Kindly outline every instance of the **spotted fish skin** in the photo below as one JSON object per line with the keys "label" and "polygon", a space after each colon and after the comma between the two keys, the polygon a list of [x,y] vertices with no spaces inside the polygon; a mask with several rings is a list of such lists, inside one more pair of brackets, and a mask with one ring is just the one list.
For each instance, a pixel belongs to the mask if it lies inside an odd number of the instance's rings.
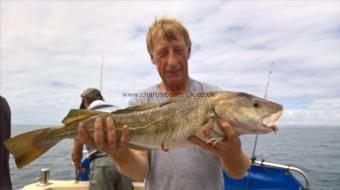
{"label": "spotted fish skin", "polygon": [[[168,149],[180,147],[191,146],[187,139],[192,135],[196,135],[204,140],[203,125],[209,122],[214,124],[209,126],[213,138],[223,138],[224,135],[216,123],[218,119],[227,120],[239,135],[248,134],[261,134],[276,131],[275,121],[280,117],[283,107],[279,104],[243,92],[221,91],[214,92],[196,93],[190,93],[168,98],[168,100],[161,104],[145,104],[120,110],[110,113],[102,112],[91,110],[71,110],[63,120],[63,125],[59,127],[41,129],[32,131],[19,135],[8,140],[4,143],[8,150],[13,154],[18,168],[20,168],[30,163],[63,139],[68,139],[77,137],[77,131],[79,122],[83,121],[91,136],[93,136],[95,119],[98,117],[111,117],[114,119],[117,132],[117,139],[119,139],[122,127],[127,124],[129,128],[129,146],[133,148],[144,149]],[[106,126],[103,131],[106,133]]]}

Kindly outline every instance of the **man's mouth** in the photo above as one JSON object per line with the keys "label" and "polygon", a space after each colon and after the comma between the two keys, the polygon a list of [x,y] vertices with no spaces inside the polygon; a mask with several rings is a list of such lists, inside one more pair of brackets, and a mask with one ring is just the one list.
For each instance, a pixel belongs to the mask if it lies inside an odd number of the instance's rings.
{"label": "man's mouth", "polygon": [[166,76],[169,77],[177,77],[181,76],[181,70],[177,70],[175,71],[166,71]]}

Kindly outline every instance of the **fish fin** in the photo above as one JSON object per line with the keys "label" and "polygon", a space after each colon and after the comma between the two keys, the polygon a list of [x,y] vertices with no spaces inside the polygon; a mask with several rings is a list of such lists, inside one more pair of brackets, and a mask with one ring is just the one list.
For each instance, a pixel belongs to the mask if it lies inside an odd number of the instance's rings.
{"label": "fish fin", "polygon": [[147,110],[159,107],[176,102],[180,101],[185,100],[186,97],[179,96],[177,97],[171,97],[167,99],[167,100],[160,104],[151,103],[147,103],[134,106],[130,107],[128,107],[124,109],[117,110],[113,112],[110,113],[112,114],[116,114],[131,113],[131,112]]}
{"label": "fish fin", "polygon": [[128,148],[134,149],[137,150],[148,151],[152,149],[145,147],[142,146],[129,143],[128,144]]}
{"label": "fish fin", "polygon": [[14,157],[17,167],[17,168],[21,168],[30,163],[36,159],[56,144],[62,139],[59,139],[51,138],[51,134],[50,136],[49,133],[54,128],[43,128],[45,129],[40,129],[21,134],[5,141],[4,144],[5,146]]}
{"label": "fish fin", "polygon": [[177,102],[185,101],[188,97],[189,96],[176,96],[174,97],[170,97],[165,101],[160,104],[159,105],[159,106],[163,106],[169,104]]}
{"label": "fish fin", "polygon": [[160,106],[159,104],[145,103],[147,104],[142,104],[130,107],[123,109],[117,110],[111,113],[112,114],[116,114],[129,113],[137,111],[141,111],[150,109],[155,108]]}
{"label": "fish fin", "polygon": [[161,144],[161,148],[164,152],[168,152],[169,148],[165,148],[165,144],[163,140]]}
{"label": "fish fin", "polygon": [[212,131],[211,126],[212,126],[214,121],[213,120],[209,120],[207,121],[201,125],[201,126],[195,135],[199,137],[206,138],[210,138],[211,136],[211,129]]}
{"label": "fish fin", "polygon": [[[177,96],[170,97],[165,101],[160,104],[160,106],[161,106],[172,103],[176,102],[180,102],[185,101],[189,98],[200,98],[213,96],[218,92],[216,91],[212,91],[208,92],[188,92],[181,94]],[[205,94],[207,95],[204,95]]]}
{"label": "fish fin", "polygon": [[63,124],[66,125],[70,124],[71,123],[83,120],[88,118],[94,116],[106,113],[108,112],[95,111],[95,110],[77,109],[71,109],[68,114],[62,121]]}

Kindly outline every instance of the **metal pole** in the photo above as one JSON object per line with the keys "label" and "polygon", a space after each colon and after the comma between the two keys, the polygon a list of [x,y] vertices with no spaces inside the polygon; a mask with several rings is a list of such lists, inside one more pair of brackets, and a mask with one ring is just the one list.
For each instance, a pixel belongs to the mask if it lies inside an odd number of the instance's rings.
{"label": "metal pole", "polygon": [[[268,72],[268,77],[265,90],[264,99],[266,99],[267,98],[267,94],[270,83],[271,76],[272,72],[272,68],[274,63],[272,62],[271,61],[270,67],[269,74]],[[255,140],[253,150],[251,159],[253,163],[256,160],[255,153],[258,140],[258,136],[256,133]]]}

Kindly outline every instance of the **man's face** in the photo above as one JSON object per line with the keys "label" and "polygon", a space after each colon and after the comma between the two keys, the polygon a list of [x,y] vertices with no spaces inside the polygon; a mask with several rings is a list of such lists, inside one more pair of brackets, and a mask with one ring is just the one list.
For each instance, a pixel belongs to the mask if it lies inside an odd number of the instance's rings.
{"label": "man's face", "polygon": [[153,63],[157,66],[157,69],[162,79],[166,86],[171,87],[175,87],[187,82],[189,78],[188,73],[188,60],[190,56],[190,52],[186,46],[184,38],[182,35],[177,35],[176,40],[172,40],[168,41],[164,35],[163,31],[158,31],[156,36],[154,40],[153,49],[151,58]]}

